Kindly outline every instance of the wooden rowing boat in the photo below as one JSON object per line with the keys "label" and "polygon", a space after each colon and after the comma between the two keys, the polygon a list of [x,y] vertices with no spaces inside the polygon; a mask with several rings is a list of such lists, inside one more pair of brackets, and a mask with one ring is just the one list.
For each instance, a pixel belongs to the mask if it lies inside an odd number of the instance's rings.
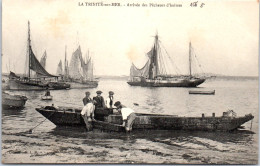
{"label": "wooden rowing boat", "polygon": [[[243,124],[253,119],[255,117],[251,114],[240,117],[229,116],[225,111],[222,116],[216,118],[214,113],[209,117],[205,117],[204,114],[200,117],[180,117],[173,115],[147,114],[136,113],[136,118],[133,125],[133,130],[140,129],[144,129],[167,130],[193,130],[216,131],[229,131],[234,130],[238,128]],[[80,113],[82,109],[76,108],[60,107],[56,108],[51,106],[36,108],[36,112],[37,111],[57,126],[85,126],[84,121]],[[94,128],[115,131],[122,131],[125,129],[121,126],[122,122],[122,116],[119,114],[112,114],[111,109],[106,109],[104,110],[95,110],[95,119],[96,119],[93,123]],[[102,116],[101,112],[105,113]]]}
{"label": "wooden rowing boat", "polygon": [[2,107],[5,109],[16,109],[23,108],[27,100],[27,97],[26,96],[18,95],[12,95],[5,92],[2,92]]}
{"label": "wooden rowing boat", "polygon": [[44,100],[52,100],[53,97],[51,96],[42,96],[41,99]]}
{"label": "wooden rowing boat", "polygon": [[190,89],[189,94],[194,94],[207,95],[214,95],[215,94],[215,90],[209,91],[199,91],[195,90],[191,90]]}

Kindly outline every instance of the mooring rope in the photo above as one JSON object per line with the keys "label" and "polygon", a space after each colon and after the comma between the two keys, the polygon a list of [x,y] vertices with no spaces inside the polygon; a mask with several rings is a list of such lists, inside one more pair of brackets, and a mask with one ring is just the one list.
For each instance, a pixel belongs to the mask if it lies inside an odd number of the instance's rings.
{"label": "mooring rope", "polygon": [[56,110],[51,114],[38,124],[34,127],[29,130],[29,131],[27,132],[32,133],[32,130],[39,126],[41,124],[46,120],[50,118],[56,111]]}

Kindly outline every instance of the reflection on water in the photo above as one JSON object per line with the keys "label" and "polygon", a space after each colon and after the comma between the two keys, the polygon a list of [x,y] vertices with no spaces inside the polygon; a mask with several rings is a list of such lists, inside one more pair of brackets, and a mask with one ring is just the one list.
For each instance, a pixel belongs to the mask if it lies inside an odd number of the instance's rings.
{"label": "reflection on water", "polygon": [[[174,131],[151,130],[137,131],[133,131],[131,134],[103,131],[97,129],[87,133],[84,128],[62,127],[57,127],[48,120],[38,126],[30,135],[27,131],[35,126],[45,119],[45,118],[35,111],[35,107],[42,105],[50,105],[53,103],[57,106],[73,106],[82,107],[82,100],[85,90],[65,90],[51,91],[51,95],[54,96],[53,101],[46,102],[39,99],[45,92],[38,91],[34,92],[26,91],[10,91],[10,93],[24,95],[29,98],[23,110],[2,110],[2,155],[3,161],[8,163],[13,162],[37,163],[41,162],[46,163],[155,163],[210,164],[257,164],[258,148],[258,82],[253,80],[247,81],[219,81],[207,82],[201,85],[200,89],[216,89],[216,94],[211,96],[195,95],[189,95],[187,91],[194,88],[156,88],[134,87],[128,86],[125,81],[119,80],[105,80],[100,81],[99,88],[89,90],[93,96],[98,89],[103,91],[103,97],[107,96],[108,91],[113,90],[115,93],[115,100],[119,100],[124,104],[134,109],[136,112],[168,114],[182,116],[201,116],[202,112],[207,116],[211,116],[214,111],[217,116],[221,116],[223,111],[232,109],[239,115],[251,113],[255,116],[252,126],[252,131],[250,131],[250,122],[244,124],[246,130],[229,132]],[[138,106],[132,104],[137,102]]]}

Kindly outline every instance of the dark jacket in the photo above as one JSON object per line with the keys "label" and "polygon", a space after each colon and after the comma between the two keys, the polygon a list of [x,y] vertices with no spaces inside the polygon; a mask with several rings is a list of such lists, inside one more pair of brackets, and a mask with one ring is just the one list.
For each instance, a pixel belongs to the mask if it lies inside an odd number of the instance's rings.
{"label": "dark jacket", "polygon": [[83,102],[84,106],[89,102],[93,100],[89,97],[90,98],[85,97],[84,99],[83,97]]}
{"label": "dark jacket", "polygon": [[97,108],[105,108],[105,102],[103,97],[102,96],[98,97],[96,96],[97,97],[93,97],[93,100],[97,102],[94,103]]}
{"label": "dark jacket", "polygon": [[48,90],[46,90],[45,96],[50,96],[50,91]]}

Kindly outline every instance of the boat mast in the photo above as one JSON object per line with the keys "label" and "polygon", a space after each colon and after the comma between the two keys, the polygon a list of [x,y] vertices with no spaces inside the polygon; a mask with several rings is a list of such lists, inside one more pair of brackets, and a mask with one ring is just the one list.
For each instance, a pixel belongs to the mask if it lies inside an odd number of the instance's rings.
{"label": "boat mast", "polygon": [[191,42],[189,42],[189,75],[191,79],[192,75],[192,72],[191,69],[192,71],[191,66]]}
{"label": "boat mast", "polygon": [[28,20],[28,45],[29,59],[29,63],[28,67],[29,69],[28,74],[29,72],[29,79],[30,77],[30,70],[31,56],[31,45],[30,32],[30,23]]}
{"label": "boat mast", "polygon": [[158,74],[158,32],[156,32],[155,41],[155,51],[154,49],[155,53],[155,76],[159,75]]}
{"label": "boat mast", "polygon": [[152,54],[150,58],[151,62],[149,68],[149,79],[154,79],[158,72],[158,58],[157,54],[158,42],[158,34],[156,33],[154,45],[152,49]]}

